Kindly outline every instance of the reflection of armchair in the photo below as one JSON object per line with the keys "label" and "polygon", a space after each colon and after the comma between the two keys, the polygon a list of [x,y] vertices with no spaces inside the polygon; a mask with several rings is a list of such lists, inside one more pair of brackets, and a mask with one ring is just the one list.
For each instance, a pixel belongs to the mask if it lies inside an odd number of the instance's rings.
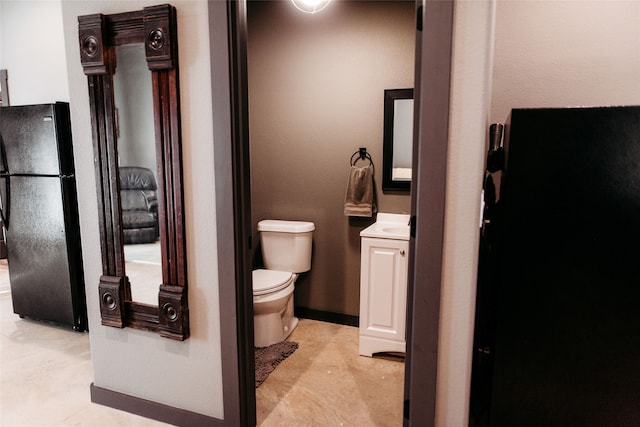
{"label": "reflection of armchair", "polygon": [[155,178],[151,170],[141,167],[119,167],[122,218],[125,244],[136,243],[148,243],[156,241],[159,234],[158,229],[158,216],[157,187]]}

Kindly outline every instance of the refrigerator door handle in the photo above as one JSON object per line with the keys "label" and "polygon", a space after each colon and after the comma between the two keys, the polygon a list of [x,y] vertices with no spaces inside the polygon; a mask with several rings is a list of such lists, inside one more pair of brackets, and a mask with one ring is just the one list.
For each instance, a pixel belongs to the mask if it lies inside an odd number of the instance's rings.
{"label": "refrigerator door handle", "polygon": [[3,173],[0,175],[0,179],[3,179],[5,188],[3,192],[0,193],[0,195],[4,195],[4,198],[0,196],[0,218],[5,229],[7,230],[9,229],[10,205],[10,175]]}
{"label": "refrigerator door handle", "polygon": [[5,192],[0,192],[0,196],[5,195],[6,203],[1,196],[0,198],[0,218],[6,230],[8,230],[9,226],[9,209],[10,201],[9,203],[10,193],[10,175],[4,139],[1,132],[0,135],[0,158],[1,164],[0,175],[0,179],[4,179],[5,183]]}
{"label": "refrigerator door handle", "polygon": [[6,152],[6,148],[4,140],[4,139],[1,132],[0,135],[0,158],[1,164],[0,175],[7,175],[10,173],[9,170],[8,161]]}

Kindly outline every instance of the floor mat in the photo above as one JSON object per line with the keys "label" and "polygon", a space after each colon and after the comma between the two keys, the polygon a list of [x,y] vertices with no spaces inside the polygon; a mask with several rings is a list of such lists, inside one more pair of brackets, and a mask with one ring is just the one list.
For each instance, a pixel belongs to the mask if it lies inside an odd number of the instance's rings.
{"label": "floor mat", "polygon": [[298,348],[298,342],[284,341],[262,348],[255,348],[255,384],[256,388],[261,385],[275,368]]}

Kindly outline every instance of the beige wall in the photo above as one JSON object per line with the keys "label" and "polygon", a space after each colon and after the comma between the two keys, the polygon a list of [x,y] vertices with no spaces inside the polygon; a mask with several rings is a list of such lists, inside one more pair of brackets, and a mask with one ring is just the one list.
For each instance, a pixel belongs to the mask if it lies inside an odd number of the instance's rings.
{"label": "beige wall", "polygon": [[170,340],[153,333],[128,328],[122,329],[101,326],[98,299],[98,284],[101,273],[100,240],[97,221],[97,208],[87,82],[79,61],[77,16],[98,13],[110,14],[138,10],[145,6],[154,5],[157,1],[110,1],[63,1],[62,6],[76,167],[92,359],[94,370],[94,384],[103,388],[217,418],[223,418],[223,408],[217,251],[212,114],[211,79],[207,2],[202,0],[171,1],[177,10],[179,49],[185,213],[191,337],[183,342]]}
{"label": "beige wall", "polygon": [[26,105],[62,101],[69,102],[69,91],[66,64],[64,60],[64,46],[61,7],[61,0],[34,0],[30,1],[10,0],[0,0],[0,69],[7,69],[10,105]]}
{"label": "beige wall", "polygon": [[257,2],[249,3],[249,45],[248,68],[249,76],[252,202],[254,233],[257,222],[262,219],[290,219],[312,221],[316,224],[312,270],[297,281],[295,297],[296,305],[312,309],[354,315],[359,315],[360,231],[374,220],[350,220],[343,215],[343,204],[350,156],[361,147],[366,147],[375,162],[378,209],[382,212],[400,213],[410,211],[409,194],[383,194],[382,189],[383,89],[413,88],[414,60],[414,2],[337,1],[317,15],[299,13],[290,2]]}
{"label": "beige wall", "polygon": [[[468,425],[468,407],[476,275],[478,202],[479,166],[483,164],[485,137],[477,137],[486,131],[486,125],[495,121],[503,122],[512,107],[555,107],[585,105],[640,105],[640,1],[519,1],[497,0],[495,4],[495,45],[486,45],[493,23],[490,1],[458,1],[455,5],[450,147],[448,170],[444,271],[442,292],[437,405],[437,426],[447,427]],[[489,88],[478,75],[493,58],[493,74]],[[477,126],[482,117],[486,118],[484,130]],[[487,110],[486,101],[492,104]]]}
{"label": "beige wall", "polygon": [[601,1],[497,1],[495,60],[491,115],[492,121],[504,122],[511,109],[519,107],[544,107],[636,105],[640,104],[640,19],[640,2],[623,0]]}
{"label": "beige wall", "polygon": [[460,427],[468,425],[468,415],[476,283],[480,212],[480,201],[484,166],[485,138],[488,123],[491,83],[494,13],[494,6],[492,1],[458,1],[454,7],[454,16],[449,135],[449,149],[448,153],[442,281],[440,313],[436,409],[436,426],[441,427]]}

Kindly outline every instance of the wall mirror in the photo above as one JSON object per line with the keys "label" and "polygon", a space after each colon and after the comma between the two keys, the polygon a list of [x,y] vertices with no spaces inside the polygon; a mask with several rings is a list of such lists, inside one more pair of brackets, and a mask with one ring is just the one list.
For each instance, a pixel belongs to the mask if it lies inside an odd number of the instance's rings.
{"label": "wall mirror", "polygon": [[133,43],[115,47],[117,66],[114,76],[114,100],[116,111],[116,129],[120,182],[121,207],[123,216],[125,271],[131,285],[132,300],[153,305],[157,304],[158,284],[162,283],[161,258],[157,204],[157,170],[151,74],[147,66],[144,43]]}
{"label": "wall mirror", "polygon": [[390,89],[384,91],[383,173],[383,190],[409,191],[412,172],[413,119],[413,89]]}
{"label": "wall mirror", "polygon": [[[87,76],[91,111],[103,272],[98,285],[102,325],[119,328],[129,327],[157,332],[165,337],[184,341],[189,335],[185,231],[183,217],[182,170],[176,10],[171,5],[159,5],[136,11],[109,15],[97,14],[78,17],[81,64]],[[132,261],[139,261],[137,268],[132,267]]]}

